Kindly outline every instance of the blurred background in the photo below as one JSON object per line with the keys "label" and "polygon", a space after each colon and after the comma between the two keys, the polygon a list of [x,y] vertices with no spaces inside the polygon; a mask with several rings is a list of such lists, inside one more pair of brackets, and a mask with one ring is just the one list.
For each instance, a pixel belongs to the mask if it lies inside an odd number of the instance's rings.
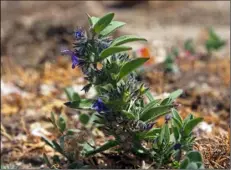
{"label": "blurred background", "polygon": [[[84,2],[80,1],[11,1],[1,1],[1,56],[6,57],[12,57],[18,64],[27,65],[35,65],[47,59],[51,59],[60,54],[60,48],[71,44],[72,38],[72,32],[79,26],[83,27],[87,26],[86,13],[95,16],[101,16],[108,12],[116,12],[115,19],[123,21],[128,24],[119,30],[118,34],[132,34],[139,35],[148,39],[150,43],[157,40],[164,41],[168,43],[173,43],[191,37],[195,38],[199,41],[203,38],[202,34],[205,27],[211,26],[215,28],[219,35],[228,39],[230,35],[230,2],[226,1],[214,1],[210,2],[200,1],[148,1],[119,1],[88,1]],[[225,55],[230,51],[226,50]]]}
{"label": "blurred background", "polygon": [[[149,43],[132,43],[133,52],[142,57],[151,57],[150,62],[145,65],[140,72],[140,76],[150,88],[153,94],[160,98],[179,88],[184,90],[184,94],[177,101],[180,105],[179,109],[181,116],[185,117],[189,112],[203,117],[205,121],[197,128],[198,141],[194,148],[202,152],[206,168],[230,168],[230,147],[229,143],[230,135],[230,102],[230,1],[151,1],[127,1],[119,0],[117,1],[1,1],[1,119],[1,165],[24,168],[40,168],[45,166],[42,160],[42,152],[51,157],[55,153],[40,140],[41,135],[51,139],[55,139],[55,133],[51,133],[53,127],[49,120],[50,112],[53,111],[58,114],[64,114],[77,127],[81,126],[78,120],[78,114],[62,104],[68,100],[63,89],[70,86],[82,97],[93,97],[96,93],[93,88],[87,95],[81,90],[86,82],[78,69],[72,69],[70,58],[66,56],[61,56],[60,49],[72,47],[73,33],[78,27],[88,28],[87,14],[100,17],[109,12],[115,12],[115,20],[126,22],[127,24],[115,33],[115,37],[126,34],[138,35],[147,39]],[[214,50],[212,54],[207,54],[205,47],[205,42],[208,38],[208,27],[212,27],[220,38],[227,42],[218,50]],[[166,60],[169,51],[173,46],[180,49],[182,58],[178,61]],[[180,72],[165,74],[163,63],[166,61],[177,65]],[[192,46],[190,45],[185,48],[185,43],[189,38],[193,40],[195,53],[189,53]],[[97,133],[99,142],[103,143],[105,135]],[[224,155],[216,155],[217,151]],[[159,124],[164,122],[160,119]]]}

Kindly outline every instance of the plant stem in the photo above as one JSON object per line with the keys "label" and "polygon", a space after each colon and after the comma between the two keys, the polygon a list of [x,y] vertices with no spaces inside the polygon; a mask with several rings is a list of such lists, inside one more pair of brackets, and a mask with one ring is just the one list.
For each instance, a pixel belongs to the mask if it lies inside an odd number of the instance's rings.
{"label": "plant stem", "polygon": [[84,155],[89,156],[90,156],[97,153],[102,152],[110,148],[118,145],[119,143],[119,142],[115,140],[113,141],[111,140],[109,141],[103,145],[99,147],[94,150],[92,150],[88,152]]}
{"label": "plant stem", "polygon": [[160,168],[162,165],[163,157],[161,155],[160,160],[160,161],[158,165],[157,169],[161,169]]}

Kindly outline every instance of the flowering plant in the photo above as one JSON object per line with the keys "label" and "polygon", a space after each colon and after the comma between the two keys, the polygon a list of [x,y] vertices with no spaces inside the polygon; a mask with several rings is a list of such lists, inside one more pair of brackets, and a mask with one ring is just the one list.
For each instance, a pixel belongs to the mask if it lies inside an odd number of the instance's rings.
{"label": "flowering plant", "polygon": [[[69,168],[78,168],[80,157],[88,157],[112,148],[116,147],[120,153],[126,154],[130,153],[149,162],[154,162],[153,167],[159,168],[177,161],[180,167],[181,156],[186,152],[192,150],[192,146],[194,139],[192,135],[192,130],[203,119],[199,118],[194,118],[192,114],[183,121],[175,108],[174,100],[181,95],[182,90],[177,90],[169,95],[168,97],[162,100],[154,98],[147,87],[136,79],[137,74],[135,70],[146,62],[149,58],[140,58],[130,59],[128,53],[124,52],[132,49],[124,44],[135,41],[146,41],[145,39],[132,35],[123,36],[113,39],[109,35],[119,28],[126,24],[118,21],[113,21],[114,14],[110,13],[100,18],[88,16],[90,27],[88,31],[79,28],[75,33],[74,51],[64,49],[63,53],[70,56],[72,60],[72,69],[77,67],[81,69],[88,83],[83,89],[87,93],[92,86],[97,90],[98,96],[92,99],[82,99],[75,93],[67,91],[68,97],[70,101],[65,103],[66,106],[76,109],[87,110],[95,115],[94,123],[98,125],[103,132],[108,135],[112,135],[115,139],[104,142],[106,143],[99,147],[93,146],[83,140],[74,146],[79,148],[78,153],[65,152],[65,140],[69,137],[81,133],[81,131],[74,129],[68,129],[65,120],[61,116],[57,121],[53,113],[50,119],[56,128],[57,127],[61,133],[60,142],[45,140],[48,144],[67,158],[70,163]],[[165,114],[165,124],[161,127],[156,127],[156,120]],[[86,115],[80,117],[82,122],[87,123],[88,119]],[[50,165],[51,164],[45,154],[44,156],[45,161]]]}

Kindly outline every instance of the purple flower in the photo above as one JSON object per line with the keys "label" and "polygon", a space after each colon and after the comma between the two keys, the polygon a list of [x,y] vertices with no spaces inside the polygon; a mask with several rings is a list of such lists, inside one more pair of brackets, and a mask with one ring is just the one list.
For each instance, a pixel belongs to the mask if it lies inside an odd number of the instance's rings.
{"label": "purple flower", "polygon": [[77,66],[79,65],[79,59],[78,58],[73,51],[69,50],[64,50],[63,49],[62,54],[71,56],[72,62],[72,69],[73,69]]}
{"label": "purple flower", "polygon": [[152,129],[152,128],[155,123],[156,122],[152,122],[147,124],[146,123],[145,130],[149,130]]}
{"label": "purple flower", "polygon": [[92,108],[98,112],[101,113],[99,112],[105,111],[103,112],[108,111],[108,109],[100,98],[99,97],[93,105]]}
{"label": "purple flower", "polygon": [[169,114],[168,113],[165,117],[165,122],[167,125],[168,121],[172,120],[170,119],[173,117]]}

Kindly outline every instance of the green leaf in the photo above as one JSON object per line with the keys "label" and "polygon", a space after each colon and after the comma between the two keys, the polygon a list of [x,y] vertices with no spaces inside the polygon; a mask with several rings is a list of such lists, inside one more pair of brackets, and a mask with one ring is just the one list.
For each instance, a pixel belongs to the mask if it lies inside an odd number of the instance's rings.
{"label": "green leaf", "polygon": [[215,40],[220,39],[218,35],[215,33],[214,29],[210,27],[208,30],[209,32],[209,38],[214,39]]}
{"label": "green leaf", "polygon": [[184,119],[183,124],[184,127],[188,122],[194,118],[195,117],[191,114],[190,114]]}
{"label": "green leaf", "polygon": [[142,95],[146,93],[149,89],[145,87],[146,86],[142,83],[139,89],[140,95]]}
{"label": "green leaf", "polygon": [[112,46],[116,46],[131,42],[136,41],[148,41],[146,39],[139,37],[138,37],[134,35],[125,35],[120,37],[119,37],[114,40],[111,45]]}
{"label": "green leaf", "polygon": [[165,98],[161,103],[161,105],[171,104],[171,103],[183,93],[183,90],[179,89],[175,91],[171,93],[170,93],[169,97]]}
{"label": "green leaf", "polygon": [[122,79],[124,77],[133,71],[137,68],[144,64],[149,58],[138,58],[133,60],[132,60],[123,65],[121,69],[120,70],[118,77],[118,81]]}
{"label": "green leaf", "polygon": [[55,147],[51,141],[44,136],[40,138],[48,145],[53,148],[55,148]]}
{"label": "green leaf", "polygon": [[149,100],[149,102],[155,101],[154,100],[154,98],[149,89],[145,94]]}
{"label": "green leaf", "polygon": [[102,126],[106,123],[100,120],[94,120],[93,123],[95,123],[97,127],[98,127]]}
{"label": "green leaf", "polygon": [[188,158],[186,158],[181,162],[180,167],[180,169],[186,169],[189,163],[190,162]]}
{"label": "green leaf", "polygon": [[178,128],[177,127],[173,127],[173,133],[175,138],[175,142],[176,140],[177,142],[180,137],[180,133]]}
{"label": "green leaf", "polygon": [[182,125],[182,119],[177,110],[173,108],[172,109],[172,114],[174,118],[176,118]]}
{"label": "green leaf", "polygon": [[185,136],[187,136],[192,132],[193,128],[201,122],[203,121],[203,118],[196,118],[194,119],[193,119],[188,122],[187,123],[184,128],[184,132]]}
{"label": "green leaf", "polygon": [[115,31],[119,28],[125,25],[125,24],[126,23],[117,21],[113,21],[102,31],[101,31],[100,35],[105,36],[107,36]]}
{"label": "green leaf", "polygon": [[89,99],[82,99],[80,102],[79,107],[82,108],[91,108],[92,104],[93,104],[93,100]]}
{"label": "green leaf", "polygon": [[164,130],[165,128],[164,139],[166,142],[167,143],[169,143],[170,139],[170,131],[167,123],[166,125],[165,123]]}
{"label": "green leaf", "polygon": [[65,135],[63,135],[59,138],[59,142],[62,149],[64,149]]}
{"label": "green leaf", "polygon": [[65,92],[67,96],[70,101],[79,101],[80,100],[80,96],[76,93],[72,87],[68,87],[64,89]]}
{"label": "green leaf", "polygon": [[98,112],[95,112],[90,115],[89,116],[88,114],[89,118],[88,124],[92,124],[96,122],[94,121],[101,122],[102,120],[102,118],[100,118],[96,115],[98,115]]}
{"label": "green leaf", "polygon": [[51,112],[51,121],[55,123],[55,117],[53,112]]}
{"label": "green leaf", "polygon": [[108,14],[107,14],[98,20],[95,24],[93,28],[96,33],[99,33],[107,27],[111,22],[114,16],[114,13],[110,13]]}
{"label": "green leaf", "polygon": [[52,166],[46,154],[44,152],[43,154],[43,159],[46,164],[50,169]]}
{"label": "green leaf", "polygon": [[61,132],[64,132],[66,128],[66,123],[64,118],[60,115],[58,122],[58,126]]}
{"label": "green leaf", "polygon": [[80,101],[70,101],[63,104],[67,106],[67,107],[74,108],[79,108]]}
{"label": "green leaf", "polygon": [[213,29],[214,28],[209,28],[209,37],[207,41],[205,42],[205,46],[208,52],[211,52],[211,50],[217,50],[219,49],[227,43],[219,37],[215,32]]}
{"label": "green leaf", "polygon": [[186,156],[189,158],[190,162],[203,162],[203,160],[201,154],[197,151],[191,151],[189,152],[188,152]]}
{"label": "green leaf", "polygon": [[121,46],[119,47],[110,47],[102,51],[99,57],[99,61],[103,60],[108,57],[116,53],[117,53],[130,50],[133,48],[125,46]]}
{"label": "green leaf", "polygon": [[[118,21],[111,21],[111,22],[105,29],[100,32],[100,35],[103,37],[107,36],[115,31],[119,28],[125,25],[126,23]],[[96,17],[91,17],[89,22],[92,23],[93,27],[95,25],[100,18]]]}
{"label": "green leaf", "polygon": [[173,106],[171,105],[166,105],[164,106],[158,106],[149,110],[145,112],[141,115],[140,120],[146,121],[150,120],[148,121],[154,120],[160,116],[164,114],[165,114],[171,110],[169,109]]}
{"label": "green leaf", "polygon": [[180,96],[183,92],[183,90],[181,89],[179,89],[171,93],[169,97],[170,97],[174,100]]}
{"label": "green leaf", "polygon": [[64,154],[64,153],[62,149],[58,143],[54,140],[52,140],[52,142],[55,147],[56,151],[61,152],[59,153]]}
{"label": "green leaf", "polygon": [[201,169],[205,169],[202,162],[196,162],[198,168]]}
{"label": "green leaf", "polygon": [[111,148],[118,145],[119,144],[118,141],[114,140],[111,140],[109,141],[103,145],[97,148],[86,153],[85,156],[90,156],[97,153],[102,152]]}
{"label": "green leaf", "polygon": [[166,135],[165,134],[167,130],[166,129],[167,127],[168,129],[167,124],[163,124],[165,125],[161,128],[161,130],[159,138],[159,144],[162,144],[164,140]]}
{"label": "green leaf", "polygon": [[140,114],[141,115],[154,107],[156,107],[158,104],[159,100],[155,100],[151,102],[144,106],[144,107]]}
{"label": "green leaf", "polygon": [[100,18],[92,16],[91,19],[92,26],[93,26],[98,22]]}
{"label": "green leaf", "polygon": [[105,121],[103,117],[100,117],[102,116],[97,113],[99,112],[94,112],[91,116],[89,122],[88,123],[92,125],[92,124],[96,124],[93,126],[98,127],[105,123]]}
{"label": "green leaf", "polygon": [[119,111],[119,110],[123,108],[124,105],[125,107],[126,103],[124,100],[117,98],[119,99],[112,100],[107,102],[106,105],[113,110]]}
{"label": "green leaf", "polygon": [[173,47],[171,50],[171,52],[175,57],[179,56],[179,49],[177,47]]}
{"label": "green leaf", "polygon": [[192,39],[187,39],[184,44],[184,49],[192,53],[196,52],[195,51],[194,44]]}
{"label": "green leaf", "polygon": [[174,126],[178,128],[179,131],[182,127],[182,124],[179,120],[174,117],[172,117],[172,121]]}
{"label": "green leaf", "polygon": [[72,96],[72,101],[80,101],[81,100],[80,96],[76,93],[75,92]]}
{"label": "green leaf", "polygon": [[73,88],[72,87],[68,87],[64,89],[65,92],[68,99],[68,100],[72,101],[72,97],[73,93],[75,93]]}
{"label": "green leaf", "polygon": [[83,99],[80,101],[76,101],[68,102],[64,103],[66,106],[71,108],[78,109],[91,109],[91,108],[93,101],[94,100],[88,99]]}
{"label": "green leaf", "polygon": [[91,140],[90,144],[89,142],[85,142],[82,144],[81,145],[83,148],[84,153],[85,152],[89,152],[93,150],[91,149],[95,149],[91,146],[94,145],[94,142]]}
{"label": "green leaf", "polygon": [[188,138],[187,143],[193,143],[196,138],[195,136],[192,136]]}
{"label": "green leaf", "polygon": [[142,132],[140,133],[140,137],[143,139],[153,139],[156,135],[157,134],[161,132],[161,129],[159,128],[153,128],[147,132]]}
{"label": "green leaf", "polygon": [[51,112],[51,114],[50,119],[52,124],[56,127],[57,127],[55,116],[53,112]]}
{"label": "green leaf", "polygon": [[122,114],[127,118],[133,120],[137,119],[136,118],[135,115],[131,113],[124,110],[122,110]]}
{"label": "green leaf", "polygon": [[194,169],[198,169],[198,167],[196,163],[194,162],[190,162],[187,167],[186,169],[190,169],[190,170]]}
{"label": "green leaf", "polygon": [[85,125],[88,123],[90,118],[89,117],[87,114],[81,114],[79,117],[80,122]]}
{"label": "green leaf", "polygon": [[169,97],[167,98],[166,98],[163,100],[162,101],[160,104],[161,105],[167,105],[172,103],[173,101],[174,100],[170,97]]}
{"label": "green leaf", "polygon": [[90,83],[86,85],[85,85],[82,90],[86,91],[84,92],[87,93],[89,91],[92,86],[92,84]]}

